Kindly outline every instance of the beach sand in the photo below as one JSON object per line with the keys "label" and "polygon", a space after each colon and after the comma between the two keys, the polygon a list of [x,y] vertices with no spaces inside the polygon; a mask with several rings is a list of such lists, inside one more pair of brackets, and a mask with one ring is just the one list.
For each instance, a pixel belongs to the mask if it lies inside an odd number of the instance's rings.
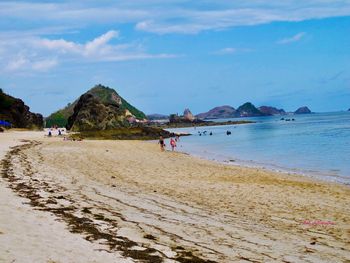
{"label": "beach sand", "polygon": [[[160,152],[159,147],[156,143],[134,141],[64,141],[60,138],[44,138],[42,133],[20,132],[0,134],[3,170],[0,185],[0,243],[5,245],[0,247],[0,262],[138,262],[246,262],[350,262],[350,187],[294,175],[281,174],[265,170],[226,165],[195,158],[185,154],[173,152]],[[8,147],[20,144],[6,153]],[[29,140],[20,142],[20,138]]]}

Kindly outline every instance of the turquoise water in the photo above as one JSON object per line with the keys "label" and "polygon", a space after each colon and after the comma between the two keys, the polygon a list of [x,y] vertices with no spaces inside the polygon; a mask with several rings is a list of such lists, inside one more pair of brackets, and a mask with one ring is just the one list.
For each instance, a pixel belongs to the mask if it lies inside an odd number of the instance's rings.
{"label": "turquoise water", "polygon": [[[235,164],[266,168],[281,171],[308,175],[327,180],[350,184],[350,112],[338,112],[336,113],[320,113],[303,115],[283,116],[285,118],[292,118],[296,120],[288,122],[280,120],[281,116],[250,118],[243,119],[257,121],[253,124],[222,126],[205,127],[172,129],[172,131],[190,132],[193,136],[182,137],[178,146],[178,150],[208,159]],[[207,131],[207,135],[198,136],[198,132]],[[225,135],[228,130],[233,134],[229,136]],[[209,136],[210,131],[213,135]]]}

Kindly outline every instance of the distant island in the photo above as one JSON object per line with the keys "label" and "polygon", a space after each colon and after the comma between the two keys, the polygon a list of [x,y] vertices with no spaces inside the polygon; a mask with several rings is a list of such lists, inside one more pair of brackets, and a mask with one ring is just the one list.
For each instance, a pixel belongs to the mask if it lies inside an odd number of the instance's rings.
{"label": "distant island", "polygon": [[261,106],[257,108],[251,102],[247,102],[235,109],[234,107],[227,105],[215,107],[207,112],[201,113],[196,115],[196,118],[204,120],[205,119],[218,119],[246,117],[252,117],[273,116],[277,115],[296,114],[303,114],[312,113],[309,108],[305,106],[301,107],[292,113],[288,113],[283,109],[278,109],[274,107],[270,106]]}
{"label": "distant island", "polygon": [[312,113],[310,109],[308,107],[304,106],[299,108],[293,113],[296,114],[308,114]]}

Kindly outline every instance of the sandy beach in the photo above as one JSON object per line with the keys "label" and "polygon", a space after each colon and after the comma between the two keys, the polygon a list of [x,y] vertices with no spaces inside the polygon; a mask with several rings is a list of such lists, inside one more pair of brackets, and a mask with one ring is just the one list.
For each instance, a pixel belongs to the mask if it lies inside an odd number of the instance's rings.
{"label": "sandy beach", "polygon": [[0,181],[0,262],[247,262],[350,262],[350,186],[319,181],[301,176],[282,174],[265,170],[226,165],[195,158],[185,154],[173,152],[160,152],[157,143],[134,141],[64,141],[59,137],[45,138],[43,132],[7,132],[0,135],[0,156],[2,160],[2,175]]}

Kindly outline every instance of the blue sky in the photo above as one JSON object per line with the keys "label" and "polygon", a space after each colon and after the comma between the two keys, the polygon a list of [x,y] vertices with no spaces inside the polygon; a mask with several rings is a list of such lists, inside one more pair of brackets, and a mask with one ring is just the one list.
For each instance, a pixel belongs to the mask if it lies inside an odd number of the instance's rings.
{"label": "blue sky", "polygon": [[146,113],[167,113],[182,112],[187,106],[196,114],[220,105],[231,105],[236,107],[249,100],[257,106],[270,105],[293,111],[300,106],[307,105],[315,112],[344,110],[350,107],[350,0],[268,1],[259,0],[243,1],[205,0],[199,1],[171,0],[67,1],[0,1],[0,87],[10,94],[21,98],[35,111],[47,115],[71,102],[94,85],[100,83],[116,89],[123,97]]}

